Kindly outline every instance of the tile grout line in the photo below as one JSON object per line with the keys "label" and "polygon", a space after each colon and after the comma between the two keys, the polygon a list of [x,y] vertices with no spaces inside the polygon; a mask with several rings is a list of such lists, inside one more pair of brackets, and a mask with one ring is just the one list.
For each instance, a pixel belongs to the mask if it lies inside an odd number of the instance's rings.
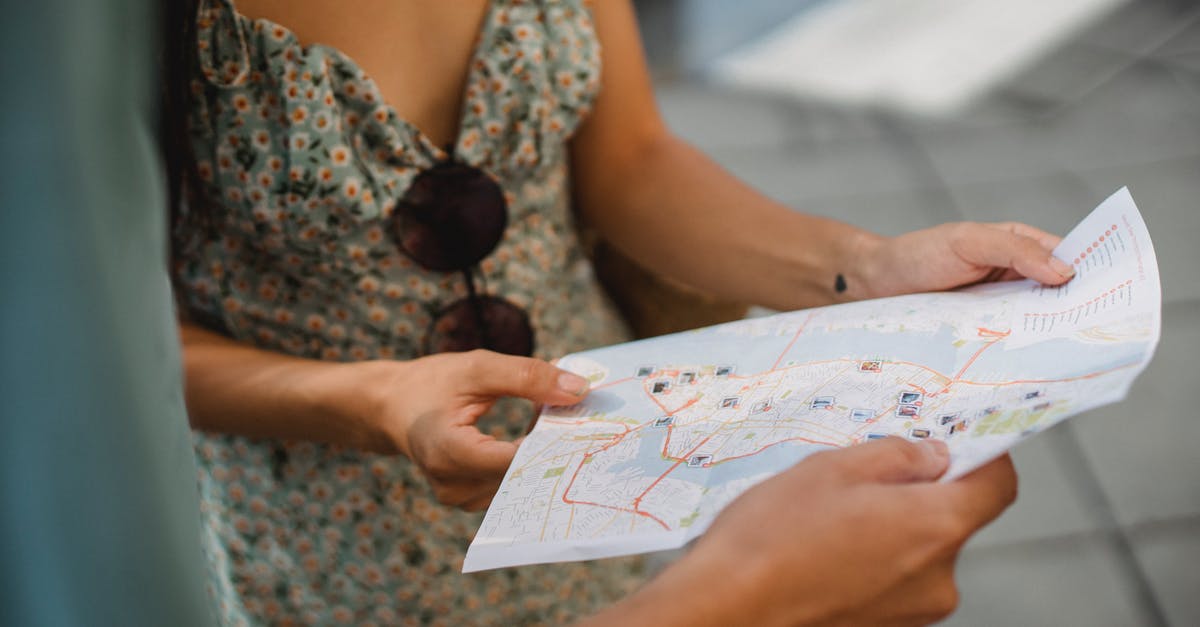
{"label": "tile grout line", "polygon": [[944,177],[926,148],[893,116],[886,113],[880,113],[873,116],[875,122],[883,131],[884,139],[902,151],[913,156],[915,162],[912,169],[919,180],[928,185],[934,200],[947,209],[958,220],[964,220],[964,215],[951,193],[948,181]]}
{"label": "tile grout line", "polygon": [[1098,520],[1101,536],[1113,551],[1123,576],[1133,592],[1136,602],[1150,625],[1157,627],[1165,627],[1169,624],[1161,604],[1134,550],[1128,535],[1116,518],[1111,502],[1099,481],[1093,467],[1077,438],[1072,424],[1068,422],[1059,425],[1048,433],[1049,443],[1060,455],[1067,481],[1076,488],[1093,516]]}

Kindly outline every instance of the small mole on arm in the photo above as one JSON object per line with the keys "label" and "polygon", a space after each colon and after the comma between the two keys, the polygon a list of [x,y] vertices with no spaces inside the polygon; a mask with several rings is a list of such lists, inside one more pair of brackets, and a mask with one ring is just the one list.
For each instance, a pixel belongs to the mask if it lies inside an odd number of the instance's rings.
{"label": "small mole on arm", "polygon": [[845,279],[843,275],[839,273],[836,277],[834,286],[836,293],[844,293],[847,289],[847,284]]}

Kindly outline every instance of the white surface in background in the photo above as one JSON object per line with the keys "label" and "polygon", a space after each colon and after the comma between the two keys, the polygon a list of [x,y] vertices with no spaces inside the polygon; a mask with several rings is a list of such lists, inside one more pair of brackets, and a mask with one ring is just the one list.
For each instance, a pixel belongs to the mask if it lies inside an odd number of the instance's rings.
{"label": "white surface in background", "polygon": [[728,84],[850,104],[897,108],[920,114],[939,115],[954,112],[1126,0],[834,0],[826,6],[803,12],[770,34],[715,61],[712,72],[715,79]]}

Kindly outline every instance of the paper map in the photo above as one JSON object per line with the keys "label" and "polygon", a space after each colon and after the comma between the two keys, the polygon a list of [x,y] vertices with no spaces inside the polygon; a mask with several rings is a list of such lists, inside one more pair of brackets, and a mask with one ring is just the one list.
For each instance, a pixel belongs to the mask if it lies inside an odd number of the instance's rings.
{"label": "paper map", "polygon": [[951,466],[944,480],[952,480],[998,456],[1022,440],[1087,409],[1121,400],[1151,357],[1160,336],[1161,300],[1157,263],[1147,229],[1127,189],[1107,199],[1065,238],[1054,254],[1077,268],[1077,277],[1061,288],[1047,288],[1028,281],[992,284],[955,292],[911,295],[785,313],[578,353],[562,358],[558,365],[591,379],[592,393],[577,406],[547,408],[520,448],[466,556],[464,572],[535,563],[590,559],[676,548],[702,533],[720,510],[743,491],[815,452],[892,435],[946,440],[951,449]]}

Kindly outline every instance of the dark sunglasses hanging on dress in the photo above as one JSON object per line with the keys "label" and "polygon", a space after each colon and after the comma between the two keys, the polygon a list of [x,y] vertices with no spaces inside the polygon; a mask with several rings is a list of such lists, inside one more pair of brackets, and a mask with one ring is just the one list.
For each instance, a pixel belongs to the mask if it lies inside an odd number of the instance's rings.
{"label": "dark sunglasses hanging on dress", "polygon": [[424,354],[465,351],[480,348],[513,355],[530,356],[533,352],[533,330],[526,312],[506,299],[478,293],[471,268],[496,249],[507,226],[507,207],[501,187],[481,169],[451,161],[442,161],[417,175],[403,198],[398,201],[392,219],[392,233],[399,250],[425,269],[442,272],[463,272],[468,296],[443,307],[435,316],[423,342]]}

